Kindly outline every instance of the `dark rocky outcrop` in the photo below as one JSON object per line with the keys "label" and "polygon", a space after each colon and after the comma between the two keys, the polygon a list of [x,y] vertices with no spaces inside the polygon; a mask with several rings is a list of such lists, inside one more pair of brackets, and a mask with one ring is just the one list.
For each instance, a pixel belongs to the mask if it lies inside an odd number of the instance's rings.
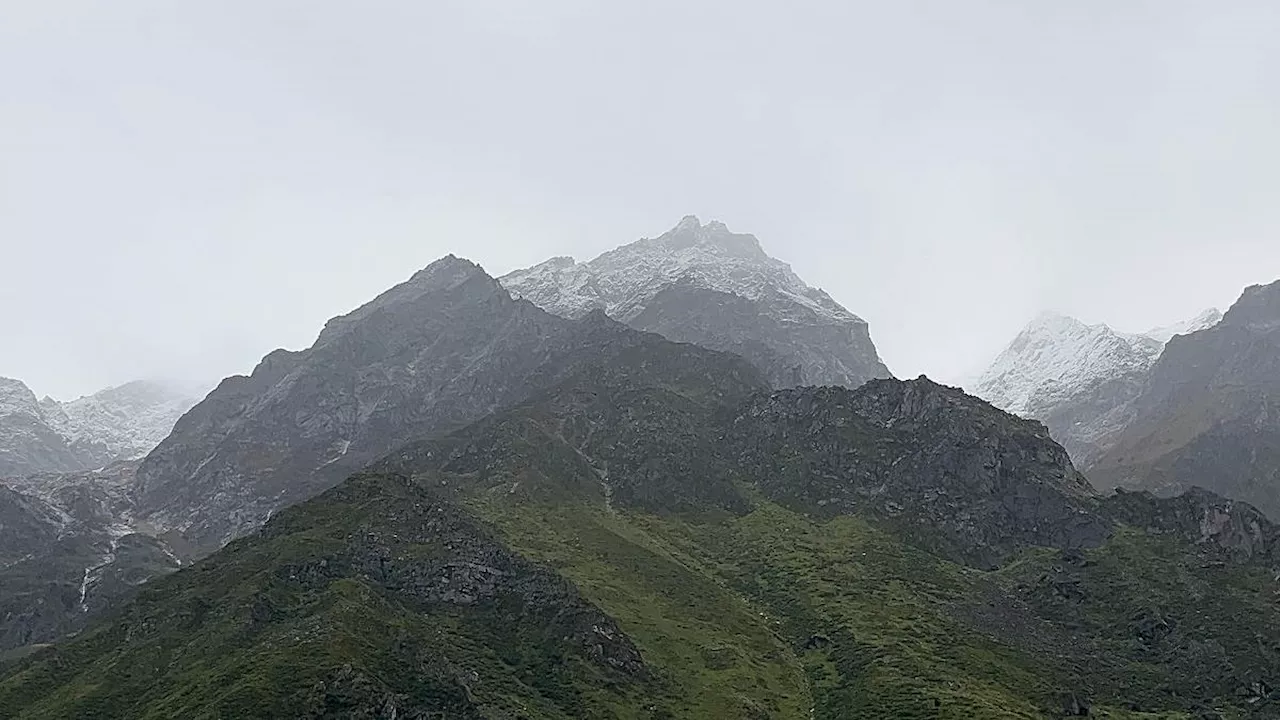
{"label": "dark rocky outcrop", "polygon": [[1280,562],[1280,530],[1257,509],[1245,503],[1228,499],[1197,487],[1171,498],[1158,498],[1146,492],[1131,492],[1120,489],[1104,501],[1108,514],[1126,524],[1153,534],[1173,536],[1192,545],[1242,561],[1273,558]]}
{"label": "dark rocky outcrop", "polygon": [[1098,512],[1098,501],[1088,483],[1072,466],[1064,450],[1050,439],[1043,425],[1014,417],[960,391],[922,378],[914,381],[874,381],[855,391],[833,388],[790,390],[759,398],[736,412],[730,435],[741,466],[750,468],[769,497],[821,516],[860,513],[879,517],[906,537],[940,555],[982,567],[991,567],[1016,550],[1032,546],[1071,548],[1098,546],[1109,534],[1110,522]]}

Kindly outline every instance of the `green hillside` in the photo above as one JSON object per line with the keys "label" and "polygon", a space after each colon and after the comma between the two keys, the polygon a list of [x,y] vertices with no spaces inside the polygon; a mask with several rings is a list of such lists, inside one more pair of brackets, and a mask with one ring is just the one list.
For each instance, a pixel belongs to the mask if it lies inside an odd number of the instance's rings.
{"label": "green hillside", "polygon": [[1267,718],[1280,711],[1280,616],[1275,529],[1250,508],[1203,494],[1167,501],[1131,494],[1109,499],[1094,497],[1044,430],[928,380],[875,382],[858,391],[802,390],[746,397],[694,354],[665,359],[640,350],[605,370],[586,369],[544,396],[449,436],[415,445],[316,499],[279,514],[259,533],[142,590],[137,600],[76,638],[12,663],[0,675],[0,716],[20,718],[1039,718],[1072,715],[1125,718]]}

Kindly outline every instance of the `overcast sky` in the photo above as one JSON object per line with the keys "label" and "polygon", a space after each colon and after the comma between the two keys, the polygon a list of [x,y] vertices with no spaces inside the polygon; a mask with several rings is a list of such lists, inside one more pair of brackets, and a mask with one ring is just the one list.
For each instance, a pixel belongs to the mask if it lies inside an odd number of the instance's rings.
{"label": "overcast sky", "polygon": [[895,374],[954,380],[982,366],[1039,310],[1053,309],[1134,331],[1230,304],[1245,285],[1280,278],[1280,1],[1076,1],[593,2],[586,0],[95,2],[0,0],[0,374],[24,379],[39,393],[68,398],[145,375],[204,381],[247,370],[274,347],[304,348],[324,324],[449,251],[472,258],[496,274],[563,253],[586,258],[627,241],[660,234],[689,212],[757,235],[766,248],[869,322],[881,353]]}

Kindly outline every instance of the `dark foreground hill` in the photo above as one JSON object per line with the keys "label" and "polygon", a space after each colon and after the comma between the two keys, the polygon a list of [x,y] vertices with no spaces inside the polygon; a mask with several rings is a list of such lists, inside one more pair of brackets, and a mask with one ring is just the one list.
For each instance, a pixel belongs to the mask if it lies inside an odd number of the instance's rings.
{"label": "dark foreground hill", "polygon": [[264,528],[194,566],[148,585],[135,601],[79,636],[5,668],[0,676],[0,716],[23,718],[338,718],[1035,718],[1074,715],[1139,718],[1276,717],[1280,704],[1280,625],[1277,530],[1253,509],[1203,492],[1165,501],[1133,493],[1096,497],[1043,428],[927,380],[873,382],[858,390],[806,389],[769,394],[752,368],[729,356],[642,335],[604,362],[580,364],[528,401],[444,437],[407,445],[331,491],[275,515]]}

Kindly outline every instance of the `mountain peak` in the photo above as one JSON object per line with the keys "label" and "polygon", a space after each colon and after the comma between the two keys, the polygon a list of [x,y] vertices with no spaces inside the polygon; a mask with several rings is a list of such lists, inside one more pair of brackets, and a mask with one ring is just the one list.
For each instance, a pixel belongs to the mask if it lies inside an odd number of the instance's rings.
{"label": "mountain peak", "polygon": [[624,323],[644,311],[645,304],[665,286],[684,280],[706,289],[729,293],[751,300],[782,294],[830,321],[862,323],[860,319],[834,302],[828,295],[804,283],[787,264],[766,254],[756,236],[731,232],[724,223],[714,221],[702,224],[696,216],[687,215],[675,226],[658,237],[642,239],[607,252],[584,264],[561,257],[504,276],[499,281],[514,294],[560,316],[576,318],[598,308]]}
{"label": "mountain peak", "polygon": [[415,302],[427,295],[435,293],[451,292],[470,282],[475,282],[482,292],[504,292],[499,284],[477,264],[469,260],[449,254],[418,271],[406,281],[382,293],[372,300],[349,313],[329,320],[320,333],[317,344],[330,342],[378,311]]}
{"label": "mountain peak", "polygon": [[690,214],[682,217],[681,221],[674,227],[672,232],[685,232],[700,229],[702,224],[696,215]]}
{"label": "mountain peak", "polygon": [[981,376],[974,392],[998,407],[1016,414],[1033,416],[1083,388],[1090,388],[1106,378],[1133,371],[1146,372],[1158,356],[1162,344],[1144,336],[1122,334],[1103,324],[1089,325],[1073,317],[1048,311],[1039,315],[1024,328]]}
{"label": "mountain peak", "polygon": [[686,215],[678,224],[655,240],[667,250],[680,251],[696,247],[701,247],[716,253],[727,253],[740,259],[764,262],[777,262],[766,253],[755,235],[732,233],[724,222],[712,221],[703,225],[695,215]]}
{"label": "mountain peak", "polygon": [[0,376],[0,415],[19,414],[40,416],[39,404],[34,393],[26,384],[19,380]]}
{"label": "mountain peak", "polygon": [[732,232],[723,222],[703,222],[689,214],[668,231],[655,238],[643,238],[582,263],[561,257],[503,276],[500,281],[510,293],[558,316],[575,319],[599,309],[615,320],[674,339],[747,356],[778,385],[829,384],[856,386],[870,378],[890,376],[871,341],[867,324],[821,290],[807,285],[786,263],[767,255],[756,236]]}
{"label": "mountain peak", "polygon": [[1254,331],[1275,329],[1280,326],[1280,280],[1266,285],[1256,285],[1246,288],[1235,304],[1228,310],[1223,319],[1224,324],[1240,327],[1246,327]]}

